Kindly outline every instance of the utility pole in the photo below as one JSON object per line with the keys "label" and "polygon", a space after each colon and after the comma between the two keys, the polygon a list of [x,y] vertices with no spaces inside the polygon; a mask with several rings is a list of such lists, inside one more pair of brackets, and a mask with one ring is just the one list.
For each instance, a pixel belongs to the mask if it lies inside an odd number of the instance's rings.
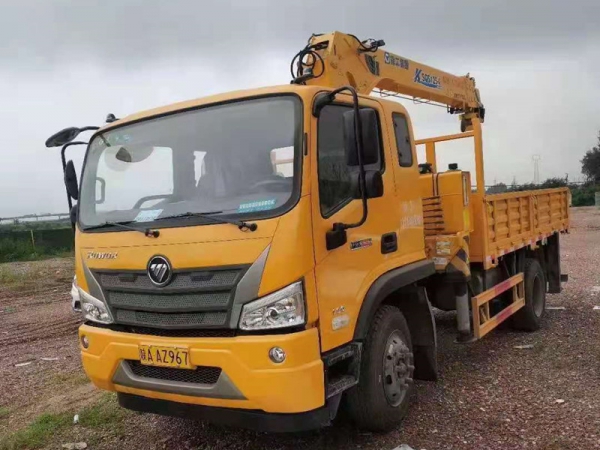
{"label": "utility pole", "polygon": [[532,156],[532,160],[534,165],[534,181],[533,181],[535,185],[539,185],[540,184],[539,163],[540,159],[541,161],[541,156],[538,154]]}

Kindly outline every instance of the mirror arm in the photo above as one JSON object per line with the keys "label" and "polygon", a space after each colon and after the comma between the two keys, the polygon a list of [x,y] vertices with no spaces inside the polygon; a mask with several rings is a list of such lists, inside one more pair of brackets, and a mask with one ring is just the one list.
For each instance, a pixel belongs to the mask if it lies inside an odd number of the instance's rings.
{"label": "mirror arm", "polygon": [[63,171],[64,172],[66,168],[66,161],[65,152],[67,148],[73,145],[87,145],[88,143],[89,142],[79,141],[73,141],[63,145],[61,151],[61,159]]}
{"label": "mirror arm", "polygon": [[100,129],[100,127],[98,126],[85,126],[80,128],[80,132],[89,131],[95,131]]}
{"label": "mirror arm", "polygon": [[[67,148],[73,145],[87,145],[88,143],[89,142],[79,141],[73,141],[63,145],[61,151],[61,159],[63,171],[63,175],[64,175],[66,168],[66,161],[65,152]],[[67,193],[67,199],[68,203],[69,211],[71,211],[73,207],[71,197],[68,193],[68,190]],[[92,127],[85,127],[88,128],[94,128]]]}

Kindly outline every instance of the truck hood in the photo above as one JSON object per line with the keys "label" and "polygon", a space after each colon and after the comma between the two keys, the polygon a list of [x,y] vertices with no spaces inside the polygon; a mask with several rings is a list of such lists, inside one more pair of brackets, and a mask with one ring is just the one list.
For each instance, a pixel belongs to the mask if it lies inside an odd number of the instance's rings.
{"label": "truck hood", "polygon": [[271,243],[280,218],[260,220],[257,231],[245,232],[230,224],[217,224],[161,229],[159,238],[150,238],[141,233],[132,231],[99,232],[77,233],[76,237],[79,260],[90,269],[108,269],[145,270],[150,259],[157,254],[168,258],[175,270],[179,268],[210,267],[246,264],[252,264]]}

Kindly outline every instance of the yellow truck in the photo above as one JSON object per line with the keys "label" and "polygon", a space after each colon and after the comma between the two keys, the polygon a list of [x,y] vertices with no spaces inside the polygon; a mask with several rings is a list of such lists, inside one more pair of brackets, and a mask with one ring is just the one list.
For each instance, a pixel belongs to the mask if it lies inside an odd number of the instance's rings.
{"label": "yellow truck", "polygon": [[[568,189],[555,189],[487,195],[485,189],[481,124],[486,114],[473,78],[450,74],[382,50],[384,42],[336,32],[313,36],[292,62],[292,84],[230,93],[170,105],[118,119],[111,115],[103,127],[66,128],[47,139],[47,147],[63,146],[63,164],[68,200],[77,200],[71,215],[75,230],[76,302],[86,321],[78,330],[84,370],[96,387],[115,392],[124,408],[278,432],[304,430],[330,425],[342,403],[360,428],[383,431],[397,426],[407,412],[414,379],[437,379],[435,322],[431,307],[457,311],[457,343],[478,340],[507,318],[517,330],[538,330],[544,311],[546,293],[561,290],[559,235],[569,229]],[[417,141],[406,109],[392,98],[399,95],[445,106],[449,113],[460,115],[461,133]],[[451,165],[447,170],[436,165],[436,143],[456,139],[472,139],[476,170],[473,186],[470,173]],[[64,151],[80,132],[94,129],[88,144],[80,184],[71,161],[65,162]],[[427,163],[417,164],[417,146],[424,146]]]}

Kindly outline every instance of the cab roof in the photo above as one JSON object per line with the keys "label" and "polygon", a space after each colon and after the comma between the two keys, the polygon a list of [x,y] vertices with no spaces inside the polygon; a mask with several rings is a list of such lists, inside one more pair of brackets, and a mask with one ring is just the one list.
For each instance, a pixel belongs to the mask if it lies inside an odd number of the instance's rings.
{"label": "cab roof", "polygon": [[132,114],[106,125],[98,131],[101,132],[129,123],[149,118],[191,109],[205,105],[216,104],[238,99],[264,96],[272,94],[279,94],[294,93],[301,96],[306,95],[313,95],[311,93],[326,89],[322,87],[293,85],[286,85],[274,86],[252,89],[227,92],[205,97],[175,103],[143,111]]}

